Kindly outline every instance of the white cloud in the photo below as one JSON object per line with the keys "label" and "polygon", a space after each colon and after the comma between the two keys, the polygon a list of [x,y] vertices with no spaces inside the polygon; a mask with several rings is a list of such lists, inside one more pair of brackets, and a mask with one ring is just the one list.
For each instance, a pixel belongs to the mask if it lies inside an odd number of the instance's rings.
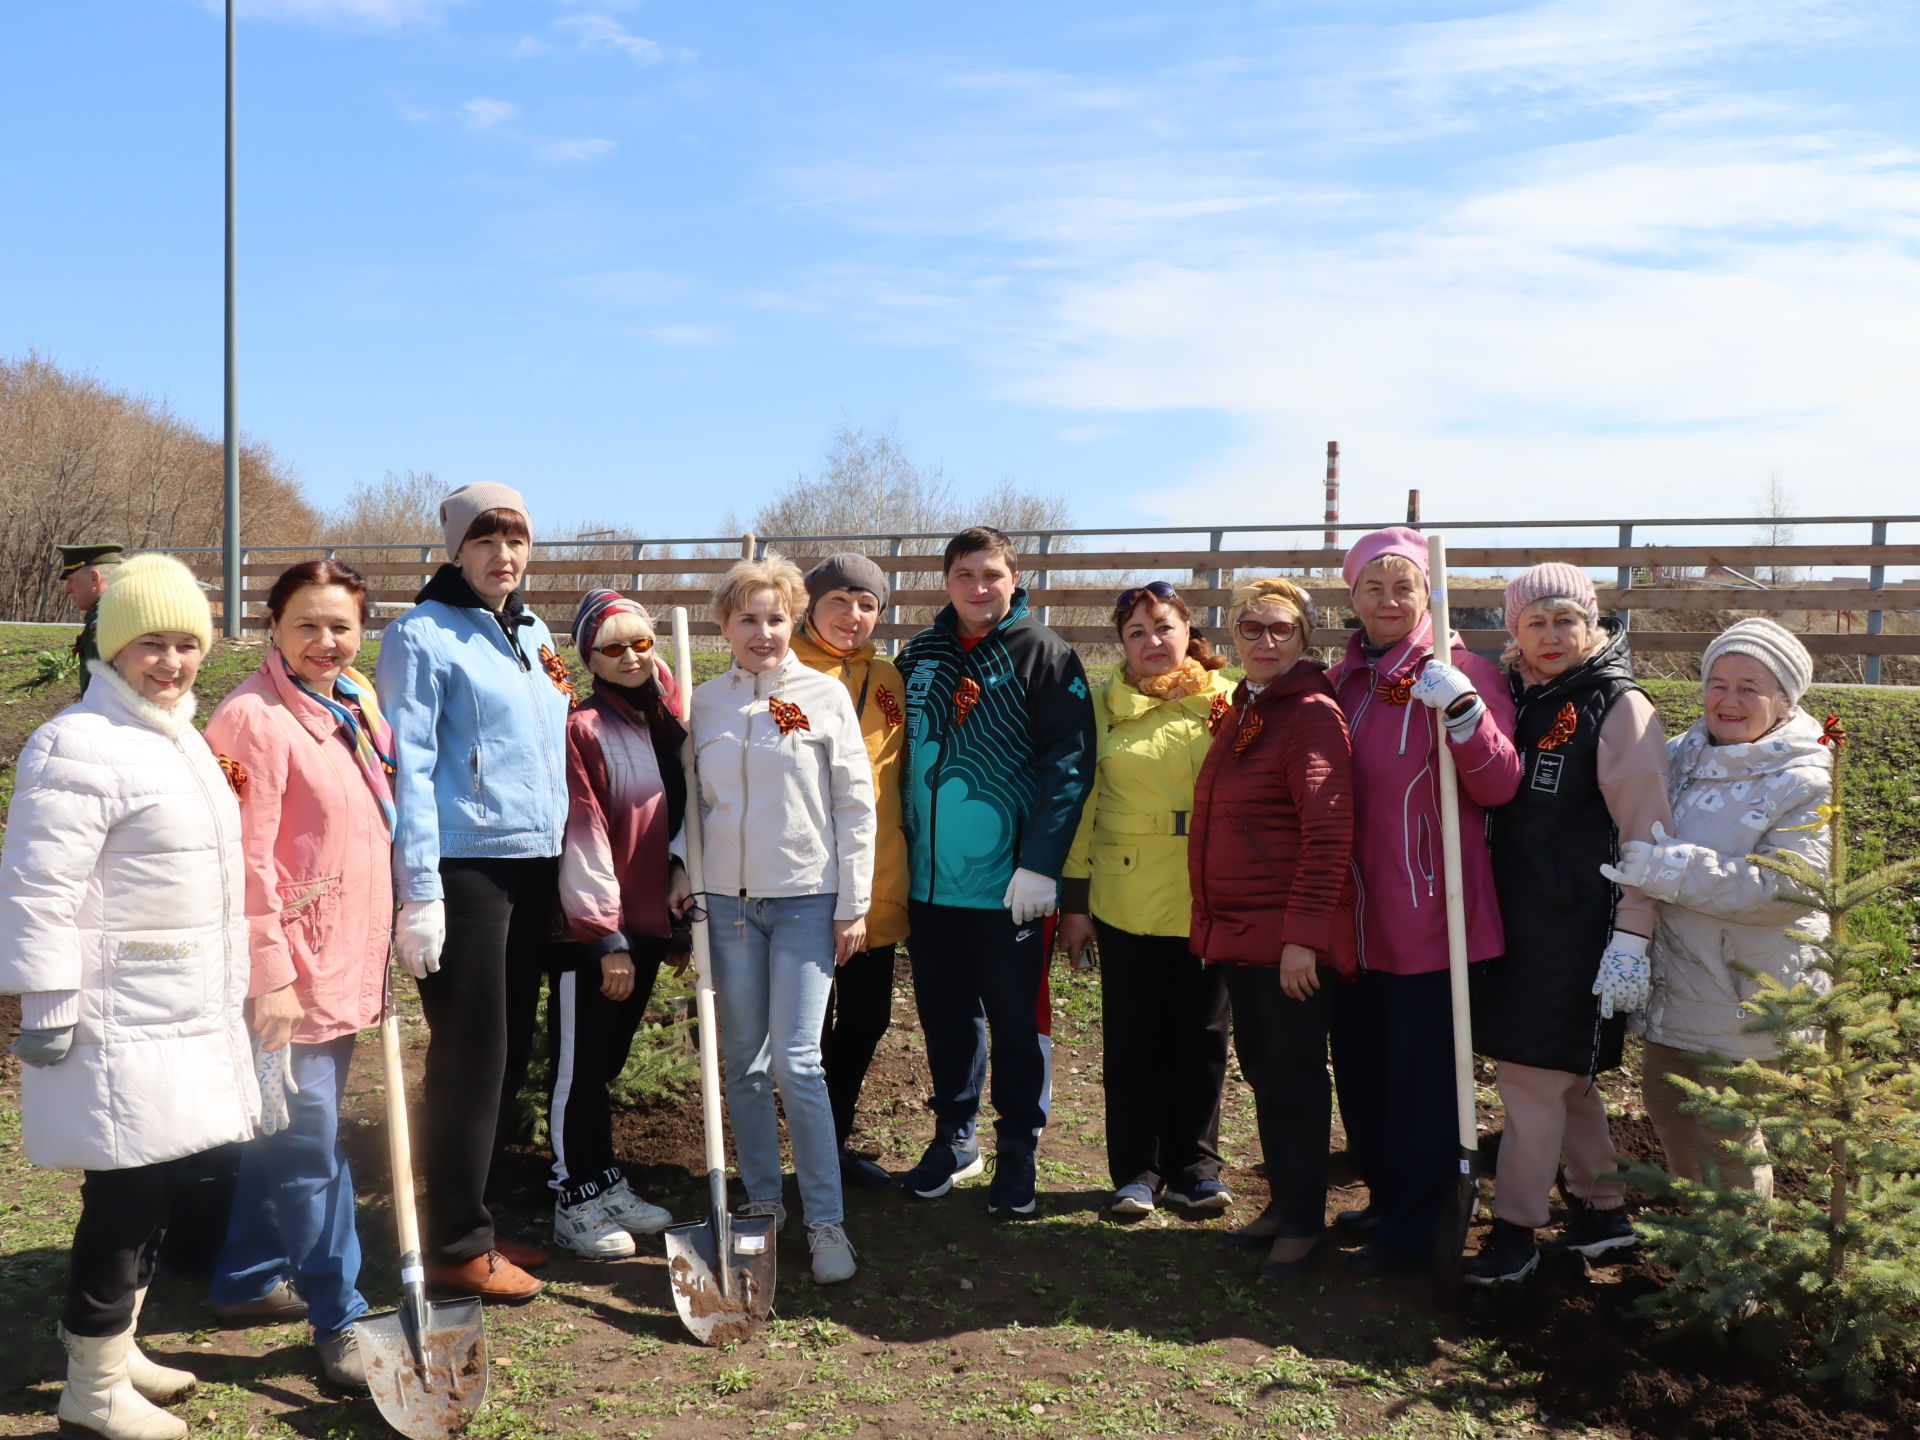
{"label": "white cloud", "polygon": [[466,100],[460,107],[463,122],[470,128],[478,130],[490,129],[504,124],[519,116],[519,107],[511,102],[483,96]]}
{"label": "white cloud", "polygon": [[545,163],[569,165],[587,164],[597,162],[612,154],[617,147],[617,141],[601,138],[583,138],[550,143],[540,148],[536,153],[538,159]]}
{"label": "white cloud", "polygon": [[714,346],[724,342],[726,335],[721,328],[711,325],[684,323],[642,329],[638,333],[660,344],[674,348],[701,348]]}
{"label": "white cloud", "polygon": [[554,22],[555,28],[571,36],[581,49],[614,52],[641,64],[654,64],[665,58],[662,46],[654,40],[630,33],[620,22],[606,15],[590,14],[562,17]]}

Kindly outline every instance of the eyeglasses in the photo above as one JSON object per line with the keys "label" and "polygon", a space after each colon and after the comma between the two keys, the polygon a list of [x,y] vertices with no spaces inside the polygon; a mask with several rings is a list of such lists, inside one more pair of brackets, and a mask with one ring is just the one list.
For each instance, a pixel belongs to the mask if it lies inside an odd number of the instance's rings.
{"label": "eyeglasses", "polygon": [[1151,596],[1163,602],[1173,599],[1177,593],[1175,589],[1170,583],[1163,580],[1155,580],[1143,586],[1127,589],[1118,596],[1115,607],[1119,612],[1129,612],[1142,596]]}
{"label": "eyeglasses", "polygon": [[1240,639],[1251,644],[1257,644],[1265,637],[1271,636],[1276,644],[1283,644],[1293,638],[1299,629],[1298,623],[1290,620],[1277,621],[1269,624],[1243,619],[1235,624],[1235,632]]}
{"label": "eyeglasses", "polygon": [[611,659],[618,658],[631,649],[635,654],[644,656],[654,648],[654,641],[651,637],[641,636],[625,642],[613,642],[594,647],[598,654]]}

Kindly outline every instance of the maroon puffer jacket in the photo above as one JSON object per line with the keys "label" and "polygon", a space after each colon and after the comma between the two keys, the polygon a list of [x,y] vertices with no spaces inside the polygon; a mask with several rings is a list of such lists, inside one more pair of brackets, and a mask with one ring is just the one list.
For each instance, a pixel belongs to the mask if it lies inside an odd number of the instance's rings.
{"label": "maroon puffer jacket", "polygon": [[1215,740],[1197,780],[1188,853],[1193,902],[1190,949],[1208,961],[1278,966],[1284,944],[1300,944],[1319,952],[1320,964],[1348,980],[1357,973],[1356,887],[1351,864],[1354,820],[1351,747],[1346,721],[1320,662],[1304,659],[1250,702],[1244,681],[1216,725]]}

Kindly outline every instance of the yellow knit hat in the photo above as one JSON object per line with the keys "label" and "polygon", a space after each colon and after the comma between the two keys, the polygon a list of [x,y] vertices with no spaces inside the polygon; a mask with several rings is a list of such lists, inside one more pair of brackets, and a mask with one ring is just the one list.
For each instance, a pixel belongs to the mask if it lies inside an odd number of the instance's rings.
{"label": "yellow knit hat", "polygon": [[157,632],[185,632],[197,637],[203,651],[211,649],[213,630],[209,601],[193,574],[182,562],[163,554],[141,554],[120,563],[97,605],[96,641],[100,655],[110,662],[127,644],[141,635]]}

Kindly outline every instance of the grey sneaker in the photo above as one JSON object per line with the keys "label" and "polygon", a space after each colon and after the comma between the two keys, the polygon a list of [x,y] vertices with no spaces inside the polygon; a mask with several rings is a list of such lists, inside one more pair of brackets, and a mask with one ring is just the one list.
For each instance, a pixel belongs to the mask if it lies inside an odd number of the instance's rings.
{"label": "grey sneaker", "polygon": [[812,1272],[817,1283],[828,1284],[845,1281],[855,1273],[856,1267],[853,1249],[843,1227],[836,1222],[808,1226],[808,1242],[812,1257]]}
{"label": "grey sneaker", "polygon": [[750,1200],[737,1208],[734,1213],[738,1217],[743,1218],[772,1217],[774,1222],[772,1229],[776,1235],[785,1228],[787,1215],[784,1205],[780,1200]]}
{"label": "grey sneaker", "polygon": [[253,1300],[228,1304],[216,1304],[211,1307],[217,1317],[228,1324],[244,1326],[258,1323],[289,1322],[307,1318],[307,1305],[287,1279],[281,1279],[264,1295]]}
{"label": "grey sneaker", "polygon": [[328,1339],[315,1341],[323,1373],[330,1383],[340,1388],[358,1391],[368,1391],[369,1386],[355,1328],[351,1326]]}

